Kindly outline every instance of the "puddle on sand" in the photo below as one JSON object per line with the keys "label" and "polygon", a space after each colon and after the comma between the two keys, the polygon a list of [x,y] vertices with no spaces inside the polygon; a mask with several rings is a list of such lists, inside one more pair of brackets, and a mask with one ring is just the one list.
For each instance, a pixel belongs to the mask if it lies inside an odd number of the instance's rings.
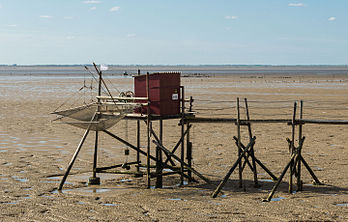
{"label": "puddle on sand", "polygon": [[164,168],[163,171],[166,172],[173,172],[173,170],[166,168]]}
{"label": "puddle on sand", "polygon": [[[50,183],[48,184],[56,183],[60,183],[60,181],[50,180],[52,181],[47,180],[49,181],[40,181],[40,183]],[[63,184],[73,185],[73,183],[71,182],[67,182],[67,181]]]}
{"label": "puddle on sand", "polygon": [[108,206],[119,206],[119,204],[105,203],[101,205]]}
{"label": "puddle on sand", "polygon": [[266,182],[275,182],[271,179],[260,179],[257,181]]}
{"label": "puddle on sand", "polygon": [[45,179],[52,180],[60,180],[60,177],[56,176],[52,176],[54,177],[48,177]]}
{"label": "puddle on sand", "polygon": [[58,198],[54,196],[44,195],[39,196],[44,198],[51,199],[56,199]]}
{"label": "puddle on sand", "polygon": [[8,162],[4,163],[3,162],[2,166],[9,166],[13,164],[9,162]]}
{"label": "puddle on sand", "polygon": [[87,189],[78,189],[79,191],[91,193],[99,193],[108,192],[112,190],[113,189],[107,188],[89,188]]}
{"label": "puddle on sand", "polygon": [[183,181],[183,184],[181,185],[180,183],[175,185],[178,187],[183,186],[184,185],[188,185],[189,184],[188,181]]}
{"label": "puddle on sand", "polygon": [[184,200],[180,198],[169,198],[166,200],[170,200],[179,201]]}
{"label": "puddle on sand", "polygon": [[[50,192],[53,194],[55,194],[66,193],[70,191],[72,191],[72,189],[64,189],[60,191],[58,189],[54,189],[54,190]],[[50,197],[52,196],[47,196]]]}
{"label": "puddle on sand", "polygon": [[27,182],[30,180],[26,178],[21,178],[17,176],[12,176],[13,179],[20,182]]}
{"label": "puddle on sand", "polygon": [[316,171],[323,171],[323,168],[317,167],[313,167],[313,170]]}
{"label": "puddle on sand", "polygon": [[3,202],[5,203],[0,203],[3,204],[10,205],[14,205],[18,203],[16,202]]}
{"label": "puddle on sand", "polygon": [[121,179],[120,182],[130,182],[134,180],[131,179]]}
{"label": "puddle on sand", "polygon": [[348,202],[344,203],[340,203],[334,204],[337,206],[344,207],[348,207]]}
{"label": "puddle on sand", "polygon": [[276,198],[272,198],[271,201],[279,201],[287,198],[282,197],[278,197]]}
{"label": "puddle on sand", "polygon": [[0,153],[4,153],[9,151],[8,150],[0,150]]}
{"label": "puddle on sand", "polygon": [[32,199],[32,198],[28,193],[27,195],[22,198],[26,199]]}
{"label": "puddle on sand", "polygon": [[219,206],[217,205],[223,205],[221,203],[212,201],[207,201],[211,204],[215,205]]}

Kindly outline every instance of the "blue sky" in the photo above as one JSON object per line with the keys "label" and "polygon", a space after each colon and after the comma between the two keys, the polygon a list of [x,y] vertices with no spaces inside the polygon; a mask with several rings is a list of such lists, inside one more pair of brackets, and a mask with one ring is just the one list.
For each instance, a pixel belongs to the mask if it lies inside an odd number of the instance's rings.
{"label": "blue sky", "polygon": [[85,64],[94,61],[107,64],[189,64],[264,64],[277,65],[348,64],[348,0],[207,0],[12,0],[0,0],[0,64]]}

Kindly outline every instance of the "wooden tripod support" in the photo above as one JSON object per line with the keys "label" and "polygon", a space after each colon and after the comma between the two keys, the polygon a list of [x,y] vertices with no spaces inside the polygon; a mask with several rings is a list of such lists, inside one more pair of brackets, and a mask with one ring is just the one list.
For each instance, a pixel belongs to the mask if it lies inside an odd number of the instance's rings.
{"label": "wooden tripod support", "polygon": [[[257,164],[267,172],[271,176],[273,180],[277,180],[277,177],[259,160],[255,157],[254,148],[256,137],[252,135],[251,125],[249,121],[250,121],[250,117],[247,99],[244,99],[245,103],[245,106],[247,122],[248,123],[242,124],[248,127],[249,142],[246,147],[241,141],[241,130],[240,107],[239,98],[237,98],[237,118],[236,122],[237,128],[237,137],[234,136],[238,150],[238,158],[233,165],[230,170],[223,179],[215,190],[212,195],[213,198],[217,197],[223,187],[237,166],[238,166],[239,176],[239,188],[243,187],[243,170],[247,164],[253,173],[254,181],[254,186],[259,187],[257,175],[257,171],[256,164]],[[251,157],[251,162],[250,164],[249,157]],[[243,161],[244,158],[244,163]]]}
{"label": "wooden tripod support", "polygon": [[[289,150],[291,155],[290,160],[285,167],[280,175],[279,179],[273,187],[267,198],[262,201],[267,202],[271,201],[274,194],[280,184],[286,173],[289,170],[289,193],[293,193],[293,177],[295,176],[297,179],[297,191],[302,191],[303,187],[302,188],[301,171],[301,162],[304,165],[313,178],[316,185],[323,185],[318,179],[308,164],[302,156],[301,152],[305,138],[302,134],[302,125],[301,121],[303,116],[303,101],[300,101],[300,120],[298,124],[296,121],[296,116],[297,102],[294,103],[294,109],[293,116],[291,124],[292,128],[292,136],[291,141],[288,137],[287,139],[289,146]],[[295,135],[296,125],[299,125],[298,130],[298,141],[299,145],[295,148]]]}

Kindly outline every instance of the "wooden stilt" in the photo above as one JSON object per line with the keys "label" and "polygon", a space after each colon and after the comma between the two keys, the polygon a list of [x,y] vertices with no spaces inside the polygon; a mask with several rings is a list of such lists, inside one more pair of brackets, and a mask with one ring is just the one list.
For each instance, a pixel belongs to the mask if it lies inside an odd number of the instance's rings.
{"label": "wooden stilt", "polygon": [[99,185],[100,183],[100,178],[96,176],[97,170],[97,160],[98,144],[98,137],[99,133],[97,130],[95,133],[95,147],[94,151],[93,168],[93,172],[92,177],[90,177],[88,181],[88,185]]}
{"label": "wooden stilt", "polygon": [[[98,145],[98,130],[96,130],[95,135],[95,147],[94,152],[92,177],[89,178],[88,184],[91,185],[99,185],[100,183],[100,178],[96,176],[97,161]],[[98,96],[101,96],[102,84],[103,80],[102,75],[102,71],[98,69],[95,63],[93,63],[94,66],[99,76],[98,89]],[[97,101],[98,105],[97,109],[97,113],[95,117],[95,121],[98,121],[99,119],[100,107],[100,99],[101,98],[97,97]]]}
{"label": "wooden stilt", "polygon": [[147,96],[148,100],[147,109],[147,156],[146,160],[147,158],[146,164],[147,162],[147,168],[146,172],[147,180],[147,188],[149,188],[151,187],[150,170],[150,148],[151,146],[150,141],[151,135],[150,126],[151,122],[150,111],[150,101],[149,97],[150,93],[149,94],[150,89],[149,82],[149,74],[147,71],[146,80]]}
{"label": "wooden stilt", "polygon": [[[156,188],[162,188],[163,184],[163,179],[162,172],[163,168],[162,163],[162,153],[161,149],[157,146],[156,147],[156,183]],[[159,127],[160,141],[162,145],[163,143],[163,121],[164,120],[160,119],[159,123]]]}
{"label": "wooden stilt", "polygon": [[[140,162],[140,155],[139,151],[137,151],[141,149],[140,145],[141,147],[140,140],[140,120],[137,120],[137,135],[136,133],[137,141],[137,147],[138,149],[136,152],[136,161],[139,162]],[[139,163],[136,167],[136,171],[139,172],[140,170]]]}
{"label": "wooden stilt", "polygon": [[250,148],[254,143],[256,138],[255,135],[250,141],[249,143],[241,153],[238,158],[233,165],[222,181],[220,183],[213,193],[212,196],[214,198],[218,195],[235,169],[240,163],[243,156]]}
{"label": "wooden stilt", "polygon": [[[240,106],[239,99],[238,97],[237,100],[237,106],[236,104],[237,110],[237,123],[236,121],[237,127],[237,136],[238,140],[237,142],[238,152],[238,156],[241,156],[241,152],[242,153],[240,145],[241,141],[240,123],[240,109],[239,104]],[[243,172],[242,165],[242,161],[240,161],[238,162],[239,178],[239,186],[241,189],[243,185],[243,181],[242,172]]]}
{"label": "wooden stilt", "polygon": [[95,134],[95,146],[94,155],[93,170],[93,176],[95,179],[96,175],[97,161],[97,156],[98,140],[98,131],[96,131]]}
{"label": "wooden stilt", "polygon": [[[192,142],[190,140],[190,130],[191,126],[189,122],[187,124],[187,130],[186,128],[187,134],[186,138],[187,150],[187,154],[186,156],[187,162],[190,168],[192,168]],[[192,173],[189,169],[188,174],[188,175],[191,179],[192,177]],[[189,183],[190,182],[193,180],[189,179]]]}
{"label": "wooden stilt", "polygon": [[180,184],[183,185],[184,185],[184,175],[183,177],[184,171],[184,164],[183,164],[185,160],[185,146],[184,139],[185,125],[184,121],[185,115],[185,102],[184,91],[184,87],[180,87],[181,89],[181,162],[181,171]]}
{"label": "wooden stilt", "polygon": [[[137,135],[136,133],[137,141],[137,147],[138,149],[136,152],[136,161],[139,163],[140,163],[140,155],[139,151],[137,151],[141,149],[140,136],[140,120],[137,120]],[[136,167],[136,171],[139,172],[140,172],[140,168],[139,164]],[[137,71],[138,77],[140,74],[140,69],[138,69]]]}
{"label": "wooden stilt", "polygon": [[[297,160],[297,191],[302,191],[301,171],[301,150],[298,151]],[[303,102],[301,99],[300,104],[300,112],[299,117],[300,121],[302,120],[303,116]],[[299,142],[302,138],[302,124],[299,124],[299,136],[298,134]]]}
{"label": "wooden stilt", "polygon": [[[254,187],[259,187],[257,175],[256,163],[255,158],[254,149],[254,145],[252,145],[251,149],[250,147],[250,152],[252,160],[252,164],[254,179]],[[248,121],[250,121],[250,117],[248,105],[247,98],[244,98],[245,102],[246,116]],[[246,126],[248,127],[249,139],[251,139],[253,137],[251,127],[251,123],[250,123]]]}
{"label": "wooden stilt", "polygon": [[[293,115],[292,122],[292,137],[290,147],[290,152],[291,156],[293,155],[294,151],[295,147],[294,149],[295,132],[296,111],[297,107],[297,102],[295,102],[294,105]],[[289,193],[292,193],[293,189],[293,167],[294,163],[293,158],[290,162],[290,166],[289,181],[289,190],[288,188]]]}

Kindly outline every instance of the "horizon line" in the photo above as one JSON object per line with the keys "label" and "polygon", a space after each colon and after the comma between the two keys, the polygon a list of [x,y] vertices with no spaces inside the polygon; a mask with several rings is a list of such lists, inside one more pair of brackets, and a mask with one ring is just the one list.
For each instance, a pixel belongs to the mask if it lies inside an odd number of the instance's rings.
{"label": "horizon line", "polygon": [[[96,65],[104,64],[110,66],[167,66],[171,67],[180,66],[186,66],[190,67],[201,66],[266,66],[281,67],[285,67],[306,66],[348,66],[348,64],[292,64],[294,65],[288,64],[276,64],[278,65],[272,64],[113,64],[101,63]],[[77,64],[0,64],[0,66],[11,66],[15,67],[28,66],[92,66],[92,64],[91,63],[87,63],[83,64],[75,63]]]}

